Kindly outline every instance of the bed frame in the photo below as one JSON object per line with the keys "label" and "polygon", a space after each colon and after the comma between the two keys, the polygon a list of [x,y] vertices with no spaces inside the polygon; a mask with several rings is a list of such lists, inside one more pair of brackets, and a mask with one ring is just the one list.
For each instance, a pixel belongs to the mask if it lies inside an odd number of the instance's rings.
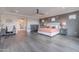
{"label": "bed frame", "polygon": [[38,33],[50,36],[52,37],[53,36],[59,34],[59,31],[55,32],[50,32],[52,33],[48,32],[38,31]]}

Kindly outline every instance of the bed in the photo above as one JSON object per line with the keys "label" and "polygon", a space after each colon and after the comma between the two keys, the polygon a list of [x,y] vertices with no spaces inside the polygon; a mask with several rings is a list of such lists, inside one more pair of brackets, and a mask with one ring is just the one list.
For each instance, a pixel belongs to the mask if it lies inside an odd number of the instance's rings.
{"label": "bed", "polygon": [[57,28],[39,28],[38,31],[38,33],[50,36],[53,36],[59,33],[59,29]]}

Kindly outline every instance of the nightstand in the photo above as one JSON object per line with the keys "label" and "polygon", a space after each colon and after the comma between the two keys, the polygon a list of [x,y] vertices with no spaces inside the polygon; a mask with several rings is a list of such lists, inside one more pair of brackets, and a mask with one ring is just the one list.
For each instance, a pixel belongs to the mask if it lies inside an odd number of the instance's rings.
{"label": "nightstand", "polygon": [[63,35],[67,35],[67,29],[61,28],[60,30],[60,34]]}

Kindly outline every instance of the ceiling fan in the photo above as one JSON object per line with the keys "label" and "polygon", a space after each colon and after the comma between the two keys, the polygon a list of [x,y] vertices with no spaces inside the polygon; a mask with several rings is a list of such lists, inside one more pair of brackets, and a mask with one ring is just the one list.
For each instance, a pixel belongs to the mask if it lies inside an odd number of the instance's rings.
{"label": "ceiling fan", "polygon": [[41,16],[46,14],[42,13],[41,13],[39,9],[36,9],[36,14],[41,15]]}

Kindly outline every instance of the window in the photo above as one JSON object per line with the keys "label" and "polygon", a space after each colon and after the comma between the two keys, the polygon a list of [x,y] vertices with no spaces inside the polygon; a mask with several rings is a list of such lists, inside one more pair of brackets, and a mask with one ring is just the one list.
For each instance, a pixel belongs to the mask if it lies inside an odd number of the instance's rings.
{"label": "window", "polygon": [[73,15],[69,15],[69,19],[76,19],[76,15],[74,13]]}
{"label": "window", "polygon": [[55,18],[52,18],[51,21],[55,21]]}

